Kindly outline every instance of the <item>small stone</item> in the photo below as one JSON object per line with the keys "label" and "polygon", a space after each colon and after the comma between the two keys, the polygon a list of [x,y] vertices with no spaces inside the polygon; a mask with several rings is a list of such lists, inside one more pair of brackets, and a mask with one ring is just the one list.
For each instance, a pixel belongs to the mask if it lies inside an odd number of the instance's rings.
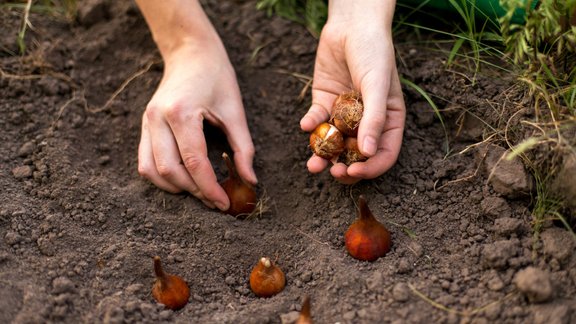
{"label": "small stone", "polygon": [[236,283],[236,281],[234,277],[232,276],[227,276],[225,279],[225,283],[230,286],[235,285]]}
{"label": "small stone", "polygon": [[570,232],[564,229],[555,227],[556,228],[550,228],[545,230],[541,233],[541,237],[543,245],[543,251],[545,254],[555,258],[562,263],[568,261],[574,252],[576,243],[576,241]]}
{"label": "small stone", "polygon": [[21,146],[17,153],[19,157],[24,157],[28,156],[34,152],[36,146],[35,145],[33,141],[28,141]]}
{"label": "small stone", "polygon": [[99,165],[106,165],[111,161],[111,157],[108,155],[102,155],[104,156],[100,156],[97,161]]}
{"label": "small stone", "polygon": [[352,310],[353,311],[349,311],[343,314],[343,319],[347,320],[348,321],[352,321],[356,316],[356,311]]}
{"label": "small stone", "polygon": [[131,295],[135,294],[142,290],[144,286],[143,285],[143,284],[138,283],[136,284],[129,285],[126,289],[125,288],[126,294]]}
{"label": "small stone", "polygon": [[370,277],[366,279],[366,284],[368,289],[373,291],[378,289],[382,286],[384,279],[383,274],[379,271],[375,271]]}
{"label": "small stone", "polygon": [[12,246],[22,241],[22,237],[17,233],[13,231],[8,231],[5,235],[4,240],[7,245]]}
{"label": "small stone", "polygon": [[12,168],[12,173],[15,178],[17,179],[30,178],[32,175],[33,171],[31,166],[25,165],[24,166],[20,166],[13,169]]}
{"label": "small stone", "polygon": [[311,281],[312,277],[312,273],[309,271],[305,271],[301,274],[300,279],[303,281],[301,282],[307,283]]}
{"label": "small stone", "polygon": [[403,274],[408,273],[412,271],[412,266],[410,262],[405,258],[401,258],[398,263],[397,267],[397,271],[399,274]]}
{"label": "small stone", "polygon": [[553,294],[553,289],[549,273],[534,267],[528,267],[517,272],[513,280],[518,289],[533,303],[538,303],[545,302],[551,299]]}
{"label": "small stone", "polygon": [[404,302],[408,300],[410,295],[410,289],[406,283],[398,283],[396,284],[395,284],[392,290],[392,296],[394,300],[400,302]]}
{"label": "small stone", "polygon": [[505,285],[501,278],[496,274],[495,273],[494,277],[489,280],[487,284],[488,289],[492,290],[493,291],[499,291],[503,289]]}
{"label": "small stone", "polygon": [[54,294],[71,293],[75,292],[75,286],[73,282],[69,279],[65,277],[58,277],[53,280],[52,285]]}
{"label": "small stone", "polygon": [[291,324],[295,323],[298,319],[300,315],[301,314],[297,311],[291,311],[291,312],[283,314],[280,315],[280,319],[282,324]]}

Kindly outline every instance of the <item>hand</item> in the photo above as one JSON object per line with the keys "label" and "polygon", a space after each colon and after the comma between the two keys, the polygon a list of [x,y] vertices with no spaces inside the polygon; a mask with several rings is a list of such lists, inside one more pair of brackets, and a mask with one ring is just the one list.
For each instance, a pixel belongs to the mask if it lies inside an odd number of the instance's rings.
{"label": "hand", "polygon": [[[369,157],[367,161],[355,163],[347,167],[344,163],[335,163],[329,171],[341,183],[352,184],[362,179],[369,179],[377,177],[392,167],[398,156],[401,147],[405,118],[405,106],[396,66],[390,25],[394,7],[389,7],[389,1],[344,2],[347,11],[341,11],[342,2],[335,1],[329,10],[329,19],[321,34],[317,53],[312,90],[312,105],[300,123],[304,131],[311,132],[321,123],[329,120],[332,104],[338,95],[353,88],[361,92],[364,104],[364,114],[359,126],[358,137],[359,148],[362,154]],[[319,173],[328,166],[329,161],[314,155],[309,160],[307,165],[310,173]]]}
{"label": "hand", "polygon": [[168,54],[164,55],[165,69],[160,85],[149,103],[143,116],[141,140],[139,147],[139,173],[159,187],[173,193],[187,191],[203,201],[209,207],[227,210],[229,206],[229,199],[217,180],[216,176],[207,156],[207,148],[203,130],[203,119],[223,130],[234,152],[234,159],[239,175],[249,182],[254,184],[258,181],[252,168],[254,149],[248,128],[239,90],[234,72],[221,41],[185,44]]}

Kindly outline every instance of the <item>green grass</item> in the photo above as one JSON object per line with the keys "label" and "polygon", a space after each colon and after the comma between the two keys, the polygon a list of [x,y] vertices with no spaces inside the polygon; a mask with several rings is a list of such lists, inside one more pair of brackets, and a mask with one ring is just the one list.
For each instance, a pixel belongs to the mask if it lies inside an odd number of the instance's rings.
{"label": "green grass", "polygon": [[29,28],[33,28],[33,24],[30,20],[30,13],[48,14],[63,17],[71,22],[76,17],[77,7],[77,0],[41,0],[37,1],[27,0],[28,1],[12,2],[7,2],[0,5],[0,10],[18,10],[22,11],[22,19],[21,26],[18,31],[17,42],[21,56],[25,54],[26,50],[25,36]]}

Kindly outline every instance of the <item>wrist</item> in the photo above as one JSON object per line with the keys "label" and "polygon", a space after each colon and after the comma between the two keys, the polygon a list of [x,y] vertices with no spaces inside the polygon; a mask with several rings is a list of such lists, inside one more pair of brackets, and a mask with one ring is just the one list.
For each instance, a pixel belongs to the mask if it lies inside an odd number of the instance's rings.
{"label": "wrist", "polygon": [[136,0],[150,28],[154,40],[163,58],[166,59],[181,51],[184,48],[198,48],[212,46],[216,44],[221,46],[221,41],[216,31],[197,0],[167,0],[163,1],[151,0]]}
{"label": "wrist", "polygon": [[328,8],[328,23],[352,23],[375,24],[383,25],[389,29],[391,29],[396,0],[366,0],[360,1],[338,0],[330,0]]}

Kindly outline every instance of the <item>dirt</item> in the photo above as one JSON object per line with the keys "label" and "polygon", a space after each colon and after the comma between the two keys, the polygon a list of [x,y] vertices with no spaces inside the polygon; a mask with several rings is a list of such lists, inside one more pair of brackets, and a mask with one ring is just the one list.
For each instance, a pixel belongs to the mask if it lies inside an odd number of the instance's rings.
{"label": "dirt", "polygon": [[[86,1],[78,23],[34,12],[31,16],[33,27],[26,35],[27,55],[19,57],[16,38],[21,11],[1,9],[0,64],[0,137],[0,323],[160,323],[290,323],[296,317],[305,296],[312,296],[312,318],[318,323],[494,323],[568,323],[576,321],[576,263],[574,238],[564,229],[547,223],[540,238],[533,236],[530,195],[509,199],[493,189],[476,146],[459,155],[463,149],[482,140],[485,130],[470,118],[464,128],[447,127],[450,149],[447,153],[444,129],[424,99],[413,90],[404,88],[408,112],[403,148],[394,169],[376,179],[351,186],[340,185],[326,172],[314,176],[306,171],[308,135],[299,130],[298,122],[310,103],[309,91],[300,99],[306,81],[296,74],[312,75],[317,40],[297,24],[254,10],[255,1],[204,1],[204,6],[221,35],[236,69],[256,150],[255,167],[260,181],[258,191],[267,197],[270,211],[253,220],[241,220],[207,208],[187,194],[173,195],[158,189],[137,175],[137,152],[141,115],[161,76],[163,65],[143,19],[133,3]],[[462,111],[475,112],[489,120],[507,92],[510,79],[479,74],[473,84],[469,76],[446,68],[441,55],[399,38],[397,42],[401,74],[434,95],[450,126],[461,120]],[[372,211],[392,232],[393,249],[375,262],[356,261],[345,252],[343,234],[356,215],[355,197],[364,194]],[[152,256],[162,257],[166,271],[185,277],[192,291],[189,303],[176,313],[155,302],[150,293],[153,281]],[[287,275],[286,290],[271,298],[257,298],[250,290],[247,277],[261,256],[271,256]],[[220,179],[226,177],[221,155],[228,147],[223,134],[206,125],[210,157]]]}

